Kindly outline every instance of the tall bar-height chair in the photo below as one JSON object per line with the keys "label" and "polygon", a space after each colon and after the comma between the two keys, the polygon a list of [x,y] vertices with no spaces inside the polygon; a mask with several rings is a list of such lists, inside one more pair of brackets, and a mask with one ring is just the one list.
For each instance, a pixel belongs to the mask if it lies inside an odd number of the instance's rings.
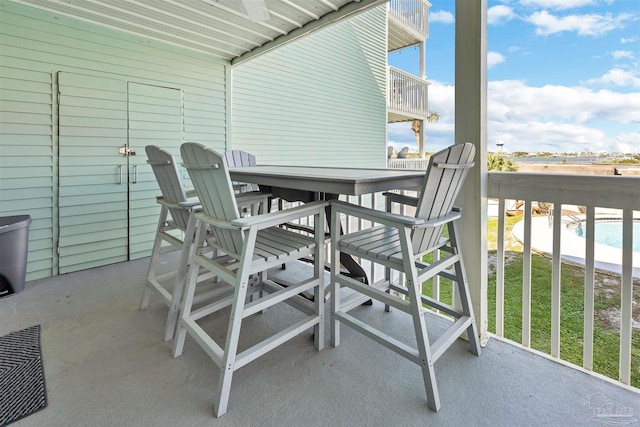
{"label": "tall bar-height chair", "polygon": [[[251,153],[240,150],[230,150],[223,153],[224,158],[229,168],[240,167],[250,167],[258,165],[257,164],[256,156]],[[256,184],[233,181],[233,187],[236,193],[243,193],[249,191],[261,191],[267,193],[271,193],[271,188],[260,186]],[[284,207],[284,201],[282,198],[270,197],[267,204],[267,211],[270,212],[274,201],[277,200],[278,208],[281,211]],[[252,214],[256,214],[254,206]]]}
{"label": "tall bar-height chair", "polygon": [[[256,156],[246,151],[238,150],[230,150],[223,153],[224,160],[229,168],[240,167],[249,167],[256,166]],[[248,191],[258,191],[259,189],[258,185],[249,183],[233,181],[232,183],[234,190],[238,193],[242,193]]]}
{"label": "tall bar-height chair", "polygon": [[[341,252],[385,266],[385,278],[369,286],[331,270],[331,344],[338,347],[340,341],[340,324],[342,323],[371,338],[421,367],[429,408],[437,411],[440,406],[434,364],[465,330],[468,335],[470,350],[475,356],[481,353],[455,222],[463,215],[453,204],[469,170],[473,165],[475,149],[471,142],[454,145],[431,156],[423,185],[417,199],[387,192],[387,213],[340,202],[332,202],[332,265],[336,265]],[[382,302],[387,312],[391,306],[411,316],[417,345],[410,346],[357,318],[350,312],[368,298]],[[453,280],[460,302],[460,309],[438,301],[422,293],[422,283],[437,275]],[[436,341],[430,344],[425,316],[425,306],[434,308],[456,319]],[[358,217],[380,225],[345,235],[339,233],[342,215]],[[416,215],[412,217],[391,213],[393,202],[416,207]],[[446,254],[432,264],[424,261],[423,256],[436,251]],[[392,279],[391,269],[405,274],[405,284]],[[356,291],[346,298],[341,297],[341,286]]]}
{"label": "tall bar-height chair", "polygon": [[[156,292],[164,303],[169,307],[164,336],[165,341],[171,340],[174,333],[181,299],[194,237],[195,223],[191,216],[200,203],[195,196],[195,192],[185,190],[178,167],[172,154],[162,148],[152,145],[144,147],[161,192],[161,196],[156,199],[161,208],[152,251],[148,268],[141,305],[141,309],[147,309],[152,291]],[[167,244],[181,251],[177,269],[158,275],[158,264],[159,258]],[[251,192],[241,195],[241,206],[250,206],[256,204],[266,205],[269,194],[260,194]],[[196,302],[217,297],[214,291],[197,295]],[[203,275],[202,280],[208,277]]]}
{"label": "tall bar-height chair", "polygon": [[[202,212],[195,213],[197,242],[190,267],[174,345],[174,358],[182,353],[186,333],[190,334],[219,367],[219,378],[214,399],[214,410],[216,417],[226,413],[234,371],[307,330],[313,327],[315,348],[320,351],[324,345],[324,298],[317,298],[312,303],[300,295],[311,290],[317,295],[324,291],[323,261],[323,240],[325,202],[312,202],[296,208],[246,217],[240,217],[228,168],[221,154],[198,143],[184,143],[181,147],[181,155],[202,206]],[[287,303],[303,313],[303,318],[245,350],[239,351],[240,332],[247,318],[279,303]],[[229,297],[192,311],[192,303],[198,283],[197,277],[201,268],[207,270],[224,281],[232,293]],[[283,263],[311,256],[316,261],[312,277],[285,287],[268,279],[267,270]],[[222,331],[208,332],[195,321],[231,305],[225,340],[219,343]],[[312,215],[316,230],[315,237],[305,236],[279,227],[282,223]],[[237,262],[231,267],[203,254],[204,236],[203,230],[209,230],[215,237],[216,249]]]}

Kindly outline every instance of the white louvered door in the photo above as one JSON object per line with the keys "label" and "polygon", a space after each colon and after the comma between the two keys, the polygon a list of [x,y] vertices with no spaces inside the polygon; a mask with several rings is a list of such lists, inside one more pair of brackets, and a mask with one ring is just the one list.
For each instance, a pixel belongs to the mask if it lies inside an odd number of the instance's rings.
{"label": "white louvered door", "polygon": [[146,162],[144,145],[155,144],[177,153],[182,140],[182,97],[181,90],[135,83],[116,79],[59,72],[58,76],[59,98],[59,190],[58,194],[59,216],[58,262],[60,274],[143,257],[150,253],[158,212],[155,198],[159,193],[152,173]]}
{"label": "white louvered door", "polygon": [[135,259],[149,255],[152,247],[159,209],[155,199],[159,194],[159,189],[150,166],[146,162],[145,145],[156,145],[166,149],[179,158],[179,151],[182,140],[183,125],[182,102],[182,90],[130,82],[128,86],[128,115],[129,121],[128,134],[129,148],[137,155],[129,157],[129,259]]}

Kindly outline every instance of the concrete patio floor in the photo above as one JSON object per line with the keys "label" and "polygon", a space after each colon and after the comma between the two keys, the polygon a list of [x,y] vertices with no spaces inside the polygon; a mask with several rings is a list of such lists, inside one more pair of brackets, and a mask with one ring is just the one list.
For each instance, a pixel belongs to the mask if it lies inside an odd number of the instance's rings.
{"label": "concrete patio floor", "polygon": [[[146,312],[138,309],[148,258],[30,282],[22,293],[0,299],[0,335],[38,324],[42,325],[42,349],[48,397],[48,407],[12,425],[19,426],[472,426],[608,426],[611,419],[597,416],[597,406],[621,407],[633,415],[624,419],[630,425],[640,425],[640,394],[550,360],[497,339],[491,339],[479,358],[469,353],[464,341],[457,342],[435,365],[442,406],[438,414],[427,409],[420,368],[361,335],[343,326],[342,345],[315,352],[309,331],[235,372],[228,413],[219,419],[214,418],[211,397],[218,375],[216,366],[188,336],[183,356],[173,360],[170,344],[162,341],[166,308],[155,297]],[[292,310],[285,306],[247,319],[242,340],[245,344],[285,323]],[[359,307],[360,317],[373,319],[390,332],[408,336],[412,327],[400,312],[383,313],[383,306]],[[205,320],[207,330],[226,332],[225,311]],[[435,335],[447,321],[431,315],[429,319]]]}

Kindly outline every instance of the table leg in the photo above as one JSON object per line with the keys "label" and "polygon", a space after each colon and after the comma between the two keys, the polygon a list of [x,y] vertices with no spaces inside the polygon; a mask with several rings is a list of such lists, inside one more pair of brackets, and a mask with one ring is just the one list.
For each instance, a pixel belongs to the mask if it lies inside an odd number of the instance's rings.
{"label": "table leg", "polygon": [[[352,256],[341,252],[340,255],[340,264],[345,267],[348,273],[341,273],[353,278],[358,279],[365,284],[369,284],[366,273],[360,264],[355,261]],[[329,227],[330,229],[331,219],[331,204],[325,208],[325,213]],[[338,200],[339,195],[333,194],[325,193],[324,199],[329,201],[334,200]],[[344,233],[341,225],[340,233],[344,235]]]}
{"label": "table leg", "polygon": [[[264,190],[270,191],[274,196],[292,202],[297,201],[307,203],[316,200],[324,200],[329,201],[334,200],[338,200],[339,195],[330,193],[319,193],[301,190],[272,187]],[[362,267],[348,254],[340,253],[340,263],[347,271],[342,273],[359,280],[365,284],[369,284],[366,273]],[[329,204],[325,211],[327,223],[330,229],[331,219],[331,209]],[[340,232],[343,233],[342,226]]]}

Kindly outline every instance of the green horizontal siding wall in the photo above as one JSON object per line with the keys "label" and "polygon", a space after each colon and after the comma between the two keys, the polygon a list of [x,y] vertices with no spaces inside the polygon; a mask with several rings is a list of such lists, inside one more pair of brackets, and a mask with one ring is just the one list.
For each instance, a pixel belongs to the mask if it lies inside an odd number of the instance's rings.
{"label": "green horizontal siding wall", "polygon": [[[69,196],[99,203],[110,203],[108,196],[100,194],[101,181],[91,158],[59,144],[58,131],[63,126],[79,147],[90,142],[94,148],[111,152],[111,146],[103,144],[108,139],[132,140],[138,147],[145,143],[166,144],[171,135],[181,135],[182,141],[198,141],[221,150],[227,146],[227,65],[222,61],[194,52],[34,9],[4,0],[0,0],[0,216],[31,214],[33,221],[30,230],[27,280],[51,276],[58,273],[57,244],[60,226],[80,236],[92,228],[83,218],[81,207],[64,210],[74,201],[67,197],[60,206],[58,188],[74,180],[83,182],[80,194]],[[153,194],[150,171],[140,169],[140,187],[145,189],[130,203],[139,210],[130,220],[129,249],[132,258],[144,256],[152,230],[147,215],[152,215],[151,223],[156,221],[158,210],[139,198]],[[130,83],[178,90],[180,94],[181,111],[176,111],[176,105],[154,105],[152,111],[135,111],[142,103],[127,103]],[[102,91],[100,87],[79,89],[67,84],[67,101],[58,107],[58,73],[66,73],[117,82],[124,86],[124,103],[118,91]],[[162,115],[179,113],[180,123],[165,119],[163,124],[148,125]],[[73,164],[78,177],[59,175],[60,166]],[[107,223],[112,223],[117,215],[105,209],[97,214]],[[147,161],[143,151],[137,148],[138,154],[136,161],[142,165]],[[122,136],[122,123],[128,123],[133,118],[133,130],[126,125]],[[179,140],[169,148],[176,155]],[[86,139],[86,129],[91,127],[93,135]],[[68,251],[84,251],[82,244]],[[97,244],[92,248],[99,252],[102,248]],[[108,98],[110,94],[117,94],[117,99]],[[64,121],[73,116],[73,123]],[[86,268],[96,264],[88,261]]]}
{"label": "green horizontal siding wall", "polygon": [[[3,55],[0,65],[0,216],[7,216],[29,214],[31,217],[29,251],[29,276],[34,278],[48,276],[53,267],[54,218],[53,214],[54,198],[54,155],[52,143],[53,122],[52,91],[52,74],[46,70],[23,70],[9,67],[4,57],[4,47],[0,43],[0,51]],[[3,13],[0,19],[5,18]]]}
{"label": "green horizontal siding wall", "polygon": [[232,122],[233,148],[249,151],[257,155],[258,163],[312,165],[378,167],[386,167],[386,102],[385,97],[387,56],[386,47],[386,6],[382,6],[305,38],[233,67]]}

